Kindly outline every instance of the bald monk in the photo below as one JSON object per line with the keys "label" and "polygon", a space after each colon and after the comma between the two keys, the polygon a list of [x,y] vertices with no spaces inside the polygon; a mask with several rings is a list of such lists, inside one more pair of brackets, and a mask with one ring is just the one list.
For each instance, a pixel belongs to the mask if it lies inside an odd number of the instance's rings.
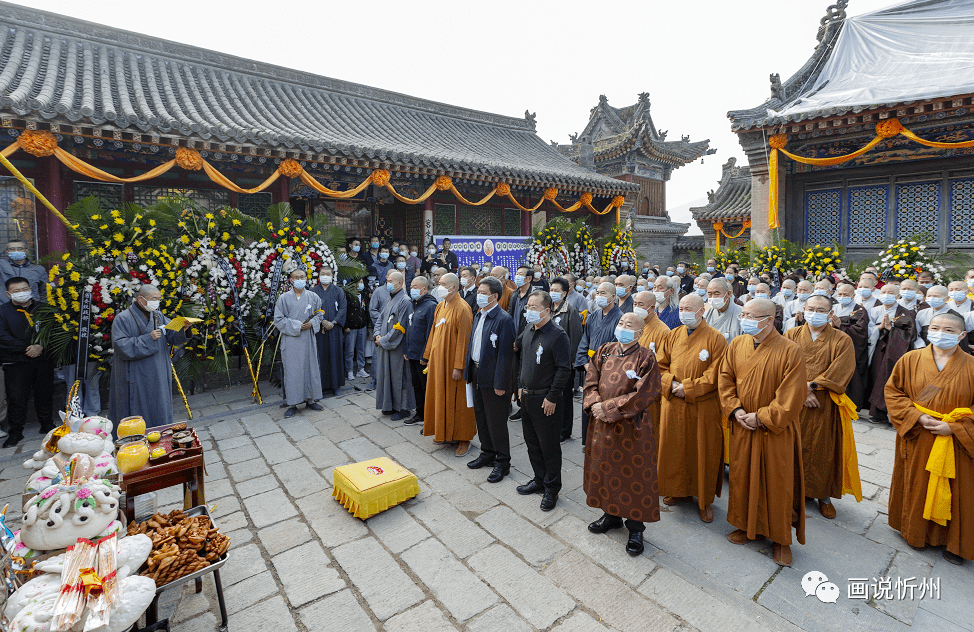
{"label": "bald monk", "polygon": [[662,345],[657,358],[662,374],[662,418],[660,430],[658,467],[660,491],[664,504],[671,505],[696,496],[701,520],[708,523],[713,521],[712,502],[721,493],[723,478],[723,456],[722,415],[717,389],[720,364],[728,345],[722,334],[708,325],[703,318],[705,301],[695,293],[683,297],[680,302],[680,318],[682,323]]}
{"label": "bald monk", "polygon": [[[647,348],[656,353],[663,343],[670,335],[672,331],[658,316],[655,308],[656,298],[654,292],[646,290],[633,295],[633,312],[642,318],[643,324],[642,333],[638,342],[642,347]],[[653,402],[651,412],[653,416],[654,430],[654,436],[658,443],[661,417],[661,397],[657,397]]]}
{"label": "bald monk", "polygon": [[[598,286],[594,300],[594,309],[587,317],[574,362],[576,369],[587,369],[591,358],[600,347],[614,338],[615,329],[622,315],[615,301],[615,286],[609,282],[603,282]],[[584,447],[587,435],[588,414],[583,406],[581,417],[582,442]]]}
{"label": "bald monk", "polygon": [[[897,433],[894,466],[888,506],[889,525],[899,531],[912,548],[944,545],[943,559],[958,565],[974,558],[974,422],[970,410],[974,397],[974,358],[958,349],[958,340],[965,335],[965,320],[958,315],[946,313],[935,316],[929,325],[928,334],[931,344],[926,348],[909,352],[897,362],[885,387],[885,397],[891,422]],[[945,473],[934,466],[935,473],[927,470],[932,455],[946,455],[945,463],[949,465],[952,450],[954,476],[950,479],[939,475]],[[937,494],[928,486],[932,475],[942,481]]]}
{"label": "bald monk", "polygon": [[855,370],[846,389],[846,394],[859,409],[867,408],[867,401],[869,381],[869,315],[863,307],[855,302],[856,287],[851,281],[839,281],[835,291],[835,302],[828,321],[832,327],[848,335],[852,341],[855,355]]}
{"label": "bald monk", "polygon": [[[837,513],[830,498],[841,498],[843,494],[843,470],[855,456],[855,449],[845,455],[851,460],[848,464],[844,461],[843,440],[852,441],[851,416],[845,425],[841,416],[842,410],[833,399],[833,395],[841,399],[855,371],[855,349],[849,336],[833,328],[828,322],[832,311],[832,300],[824,296],[814,295],[806,301],[804,316],[805,324],[787,331],[785,337],[798,345],[804,354],[807,387],[805,403],[800,415],[803,462],[806,496],[818,499],[820,514],[827,519],[834,519]],[[854,482],[850,481],[852,493],[861,501],[861,484],[856,490],[857,475]]]}
{"label": "bald monk", "polygon": [[875,423],[888,423],[888,417],[885,402],[884,387],[895,363],[917,343],[918,335],[915,313],[898,305],[899,286],[888,282],[879,291],[879,305],[869,311],[876,341],[870,368],[873,387],[869,398],[870,410],[870,422]]}
{"label": "bald monk", "polygon": [[463,379],[467,348],[471,332],[472,316],[469,306],[459,295],[459,279],[455,274],[447,273],[440,276],[439,285],[442,298],[434,313],[433,326],[424,352],[422,364],[428,365],[426,396],[424,408],[424,436],[434,436],[436,442],[459,442],[454,455],[461,457],[467,453],[470,441],[476,433],[476,422],[473,408],[468,408],[466,398],[466,384]]}
{"label": "bald monk", "polygon": [[622,315],[614,332],[615,340],[602,344],[591,359],[585,382],[583,408],[591,417],[585,451],[584,470],[584,487],[587,505],[604,510],[603,516],[588,526],[589,531],[600,534],[623,526],[623,518],[629,531],[626,552],[635,557],[644,551],[643,536],[646,523],[660,520],[656,467],[656,442],[653,436],[650,402],[658,396],[660,389],[660,374],[654,353],[638,344],[643,322],[635,313]]}
{"label": "bald monk", "polygon": [[[770,299],[770,285],[761,281],[756,287],[755,293],[753,298],[766,299]],[[775,302],[776,312],[774,323],[775,328],[779,333],[783,333],[783,309],[781,305]]]}
{"label": "bald monk", "polygon": [[513,283],[507,279],[508,271],[506,267],[500,266],[496,266],[490,271],[490,275],[499,280],[503,286],[503,293],[498,303],[502,310],[507,311],[512,293],[513,293],[516,288]]}
{"label": "bald monk", "polygon": [[783,307],[784,330],[788,330],[792,327],[802,325],[805,301],[811,296],[815,289],[813,284],[807,280],[802,280],[797,284],[796,295],[795,299]]}
{"label": "bald monk", "polygon": [[741,324],[742,334],[731,342],[721,365],[719,380],[719,395],[724,416],[731,420],[728,522],[737,529],[727,538],[736,545],[767,536],[773,543],[773,558],[779,565],[790,566],[792,562],[791,545],[793,527],[799,544],[805,542],[804,484],[799,419],[806,394],[806,372],[801,350],[773,328],[774,305],[770,300],[754,299],[744,306]]}

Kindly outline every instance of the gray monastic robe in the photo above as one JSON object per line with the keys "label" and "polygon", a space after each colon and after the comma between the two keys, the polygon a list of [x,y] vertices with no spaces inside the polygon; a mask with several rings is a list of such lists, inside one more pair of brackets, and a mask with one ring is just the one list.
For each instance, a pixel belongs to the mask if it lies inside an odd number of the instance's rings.
{"label": "gray monastic robe", "polygon": [[138,415],[144,418],[147,428],[173,423],[172,367],[169,346],[183,344],[188,338],[185,331],[174,331],[163,329],[164,335],[157,340],[152,339],[151,334],[154,329],[163,327],[171,320],[158,312],[149,314],[134,305],[116,316],[112,324],[112,336],[113,352],[109,406],[109,418],[116,424],[125,417]]}
{"label": "gray monastic robe", "polygon": [[412,304],[405,290],[398,290],[383,307],[375,325],[375,335],[380,336],[380,343],[376,348],[373,360],[376,376],[376,408],[385,411],[407,411],[415,408],[415,397],[404,355],[405,351],[403,343],[406,329],[409,325],[409,318],[413,311]]}
{"label": "gray monastic robe", "polygon": [[743,307],[735,302],[731,302],[730,306],[722,313],[715,309],[711,308],[706,310],[704,318],[708,325],[720,332],[728,343],[741,334],[740,323],[740,315],[742,311]]}
{"label": "gray monastic robe", "polygon": [[[321,300],[315,293],[305,288],[299,298],[293,289],[279,296],[275,307],[274,324],[282,332],[281,345],[281,354],[283,370],[283,395],[286,405],[293,406],[303,402],[321,399],[322,395],[320,375],[314,331],[319,329],[321,318]],[[310,318],[313,326],[309,329],[301,330],[301,325]]]}

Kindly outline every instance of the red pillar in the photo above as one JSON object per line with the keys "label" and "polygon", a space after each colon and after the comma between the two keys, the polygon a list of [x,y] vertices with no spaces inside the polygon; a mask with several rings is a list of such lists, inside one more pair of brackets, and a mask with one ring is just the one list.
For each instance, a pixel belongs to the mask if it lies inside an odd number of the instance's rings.
{"label": "red pillar", "polygon": [[[45,238],[40,240],[39,249],[40,253],[45,254],[52,252],[67,252],[73,245],[73,240],[66,225],[39,201],[36,206],[36,212],[44,215],[44,223],[38,218],[38,230],[46,223],[47,230],[39,233]],[[63,213],[68,198],[64,193],[64,186],[61,175],[61,164],[53,155],[43,159],[43,188],[39,187],[39,191],[46,196],[54,207]]]}
{"label": "red pillar", "polygon": [[282,176],[278,178],[277,183],[276,191],[273,191],[274,195],[273,203],[288,202],[290,198],[289,187],[290,179]]}

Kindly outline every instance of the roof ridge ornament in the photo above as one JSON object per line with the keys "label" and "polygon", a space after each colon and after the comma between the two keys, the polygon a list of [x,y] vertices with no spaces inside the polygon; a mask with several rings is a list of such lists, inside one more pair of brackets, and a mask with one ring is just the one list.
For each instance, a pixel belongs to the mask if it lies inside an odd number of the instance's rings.
{"label": "roof ridge ornament", "polygon": [[817,33],[817,42],[822,43],[831,25],[842,22],[847,17],[845,9],[848,8],[849,0],[839,0],[836,3],[828,7],[826,11],[826,15],[820,20],[820,26]]}
{"label": "roof ridge ornament", "polygon": [[536,130],[536,112],[532,113],[526,109],[525,112],[525,120],[528,124],[532,130]]}

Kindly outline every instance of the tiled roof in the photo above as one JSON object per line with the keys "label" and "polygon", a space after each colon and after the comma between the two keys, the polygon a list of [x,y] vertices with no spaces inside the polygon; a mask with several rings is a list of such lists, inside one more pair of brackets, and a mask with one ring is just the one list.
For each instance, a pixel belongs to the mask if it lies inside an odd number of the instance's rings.
{"label": "tiled roof", "polygon": [[736,159],[732,157],[724,164],[722,176],[717,190],[708,193],[710,201],[705,207],[690,207],[692,217],[699,222],[704,221],[709,223],[732,219],[746,219],[750,217],[751,205],[751,179],[749,167],[735,167]]}
{"label": "tiled roof", "polygon": [[465,174],[483,179],[612,195],[634,191],[638,186],[595,173],[574,163],[536,136],[534,114],[520,119],[457,107],[357,84],[249,60],[50,13],[0,2],[0,115],[62,124],[95,125],[102,128],[311,153],[321,162],[336,158],[357,159],[388,166],[419,166],[452,175]]}

